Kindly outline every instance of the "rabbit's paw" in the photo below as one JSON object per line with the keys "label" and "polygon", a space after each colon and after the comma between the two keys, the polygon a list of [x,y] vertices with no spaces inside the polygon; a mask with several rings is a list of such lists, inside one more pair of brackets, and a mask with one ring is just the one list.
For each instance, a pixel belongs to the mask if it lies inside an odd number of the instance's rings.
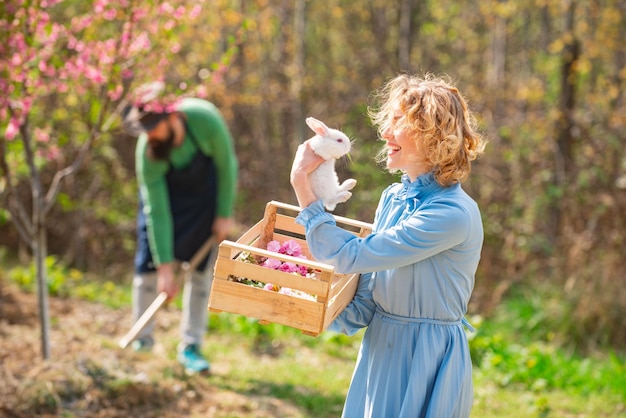
{"label": "rabbit's paw", "polygon": [[341,203],[345,202],[351,198],[352,194],[352,193],[348,191],[344,191],[342,192],[341,192],[336,195],[336,199],[337,203]]}
{"label": "rabbit's paw", "polygon": [[357,181],[356,180],[351,178],[352,179],[348,179],[343,182],[340,187],[340,190],[344,191],[348,191],[355,187],[355,186],[357,183]]}

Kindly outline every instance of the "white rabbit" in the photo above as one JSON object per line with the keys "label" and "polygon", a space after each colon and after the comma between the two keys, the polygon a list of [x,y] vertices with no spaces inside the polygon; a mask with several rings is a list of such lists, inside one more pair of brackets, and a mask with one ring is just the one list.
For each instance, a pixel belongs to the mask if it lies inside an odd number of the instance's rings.
{"label": "white rabbit", "polygon": [[311,146],[314,152],[325,160],[318,168],[309,175],[311,186],[317,198],[322,200],[326,208],[330,211],[334,210],[337,204],[347,201],[352,195],[350,191],[356,184],[356,179],[349,179],[340,184],[335,168],[335,160],[350,152],[351,146],[351,142],[347,135],[338,130],[329,128],[322,122],[312,117],[308,117],[305,122],[316,134],[311,140]]}

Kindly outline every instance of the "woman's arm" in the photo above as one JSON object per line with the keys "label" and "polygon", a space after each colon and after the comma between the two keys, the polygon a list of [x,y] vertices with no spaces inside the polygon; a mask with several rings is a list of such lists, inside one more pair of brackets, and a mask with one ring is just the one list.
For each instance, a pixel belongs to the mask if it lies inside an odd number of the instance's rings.
{"label": "woman's arm", "polygon": [[360,274],[358,286],[353,299],[328,327],[328,330],[349,335],[353,335],[362,328],[368,326],[376,310],[376,305],[372,297],[372,290],[370,287],[372,273]]}

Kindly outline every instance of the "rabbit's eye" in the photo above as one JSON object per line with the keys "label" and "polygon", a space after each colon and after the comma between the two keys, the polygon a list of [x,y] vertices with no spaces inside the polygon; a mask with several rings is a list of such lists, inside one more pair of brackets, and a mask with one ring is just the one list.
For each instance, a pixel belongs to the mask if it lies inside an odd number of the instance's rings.
{"label": "rabbit's eye", "polygon": [[339,138],[335,140],[337,141],[335,142],[341,143],[344,141],[340,138]]}

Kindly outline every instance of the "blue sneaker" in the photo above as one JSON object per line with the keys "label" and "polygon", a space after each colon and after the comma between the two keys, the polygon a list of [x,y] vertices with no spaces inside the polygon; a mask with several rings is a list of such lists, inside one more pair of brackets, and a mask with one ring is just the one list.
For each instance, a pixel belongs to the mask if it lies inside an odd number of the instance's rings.
{"label": "blue sneaker", "polygon": [[179,362],[184,368],[186,373],[193,374],[208,374],[210,370],[210,364],[201,354],[198,346],[194,344],[190,344],[177,354],[177,358]]}

